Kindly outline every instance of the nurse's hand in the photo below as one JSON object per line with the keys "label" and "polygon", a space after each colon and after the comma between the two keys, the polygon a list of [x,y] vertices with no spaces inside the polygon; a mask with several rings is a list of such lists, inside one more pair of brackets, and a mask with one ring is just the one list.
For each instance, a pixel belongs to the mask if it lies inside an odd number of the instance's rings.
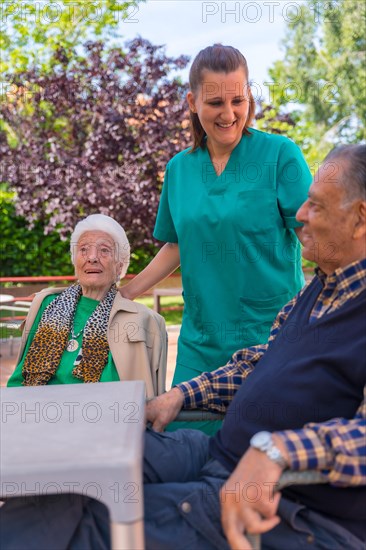
{"label": "nurse's hand", "polygon": [[146,406],[146,421],[151,423],[154,431],[160,432],[164,431],[165,427],[176,418],[182,407],[184,402],[184,398],[183,393],[176,387],[167,392],[149,401]]}

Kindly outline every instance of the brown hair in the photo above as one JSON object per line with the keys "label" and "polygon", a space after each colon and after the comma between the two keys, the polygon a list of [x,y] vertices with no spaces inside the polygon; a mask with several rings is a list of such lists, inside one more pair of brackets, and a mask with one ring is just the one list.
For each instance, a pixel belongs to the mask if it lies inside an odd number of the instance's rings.
{"label": "brown hair", "polygon": [[[190,70],[189,77],[190,90],[194,93],[197,91],[203,80],[203,72],[206,70],[214,72],[228,73],[235,71],[241,67],[243,68],[246,78],[250,78],[246,60],[239,50],[231,46],[226,46],[219,44],[215,44],[200,51],[194,60]],[[204,139],[206,134],[200,122],[198,115],[190,110],[190,119],[193,144],[191,152],[195,151],[199,147],[204,148]],[[249,110],[247,119],[243,130],[243,134],[249,134],[248,128],[251,124],[254,118],[255,112],[255,102],[249,87]]]}

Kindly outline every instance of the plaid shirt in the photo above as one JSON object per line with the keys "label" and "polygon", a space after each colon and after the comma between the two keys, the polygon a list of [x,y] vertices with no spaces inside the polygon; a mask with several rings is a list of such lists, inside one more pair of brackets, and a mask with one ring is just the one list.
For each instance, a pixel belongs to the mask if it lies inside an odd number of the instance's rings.
{"label": "plaid shirt", "polygon": [[[349,420],[338,418],[321,423],[308,423],[300,430],[288,430],[276,433],[284,442],[288,451],[290,468],[294,470],[321,469],[330,483],[337,485],[366,485],[366,462],[365,458],[366,424],[366,385],[364,391],[364,398],[354,418]],[[251,373],[262,356],[266,352],[269,342],[275,339],[281,327],[296,304],[304,289],[289,302],[280,311],[273,324],[267,344],[253,346],[236,352],[226,365],[211,372],[206,372],[190,381],[176,385],[185,394],[184,408],[202,408],[221,412],[225,412],[234,395],[247,376]],[[315,276],[321,280],[323,288],[319,295],[309,318],[310,322],[337,309],[347,301],[352,299],[366,289],[366,259],[353,263],[345,268],[339,268],[332,274],[327,276],[317,267]]]}

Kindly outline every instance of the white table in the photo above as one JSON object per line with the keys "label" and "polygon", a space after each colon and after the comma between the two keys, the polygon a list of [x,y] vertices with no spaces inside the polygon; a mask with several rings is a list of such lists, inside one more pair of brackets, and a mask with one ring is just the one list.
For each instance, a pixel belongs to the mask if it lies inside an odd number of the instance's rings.
{"label": "white table", "polygon": [[141,550],[144,546],[143,529],[143,495],[142,472],[145,389],[143,381],[12,388],[0,388],[1,421],[0,462],[1,466],[0,497],[23,496],[30,493],[41,494],[79,493],[99,499],[109,507],[112,524],[112,548]]}

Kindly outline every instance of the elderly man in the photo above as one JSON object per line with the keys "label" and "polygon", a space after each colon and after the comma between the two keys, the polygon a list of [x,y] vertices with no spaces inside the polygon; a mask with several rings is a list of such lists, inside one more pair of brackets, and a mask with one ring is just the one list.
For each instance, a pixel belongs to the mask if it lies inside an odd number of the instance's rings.
{"label": "elderly man", "polygon": [[[238,351],[225,366],[178,385],[169,392],[150,401],[147,410],[147,417],[154,429],[147,431],[145,453],[145,513],[147,549],[234,549],[251,548],[244,533],[262,533],[262,548],[279,550],[310,549],[364,549],[366,538],[365,390],[366,378],[365,354],[366,350],[366,145],[352,145],[337,149],[329,155],[315,176],[308,199],[298,211],[297,219],[304,224],[300,232],[304,257],[319,264],[312,282],[280,311],[274,323],[268,343]],[[157,433],[173,420],[182,407],[226,411],[223,428],[212,438],[196,430],[181,430],[165,434]],[[297,486],[274,495],[273,487],[286,467],[295,470],[320,470],[329,484],[314,486]]]}

